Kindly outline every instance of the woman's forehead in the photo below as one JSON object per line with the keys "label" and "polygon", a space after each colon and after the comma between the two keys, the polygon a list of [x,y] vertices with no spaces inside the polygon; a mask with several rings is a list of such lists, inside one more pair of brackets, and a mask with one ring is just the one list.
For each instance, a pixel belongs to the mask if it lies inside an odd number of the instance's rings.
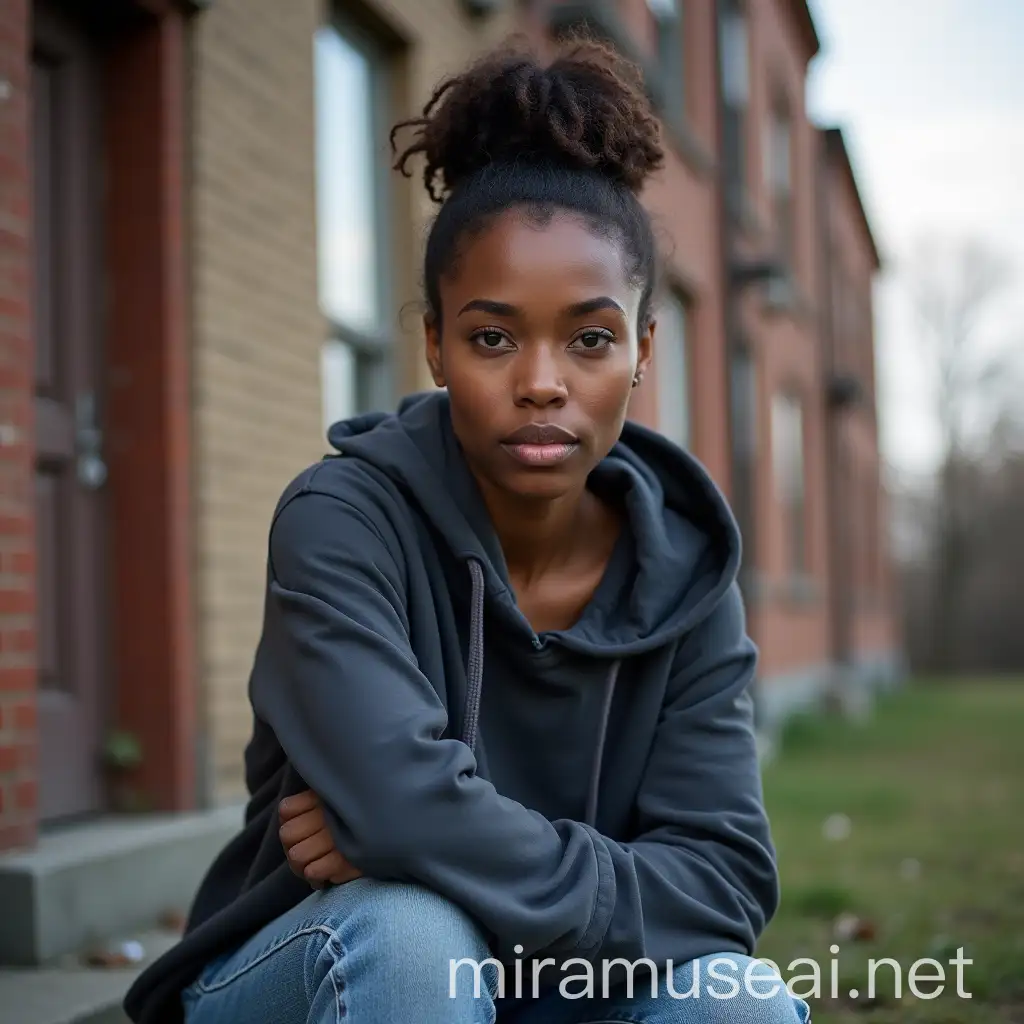
{"label": "woman's forehead", "polygon": [[557,285],[567,289],[599,290],[597,294],[611,294],[625,298],[631,291],[621,246],[613,235],[601,233],[577,216],[557,213],[541,222],[519,212],[510,212],[500,216],[483,231],[465,241],[454,273],[448,277],[449,284],[460,290],[475,290],[483,287],[522,291],[527,295],[532,288],[548,289]]}

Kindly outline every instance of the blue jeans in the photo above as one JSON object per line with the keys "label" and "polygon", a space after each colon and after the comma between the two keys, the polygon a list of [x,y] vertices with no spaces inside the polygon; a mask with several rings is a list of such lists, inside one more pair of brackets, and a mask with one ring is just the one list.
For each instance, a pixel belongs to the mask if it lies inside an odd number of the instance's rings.
{"label": "blue jeans", "polygon": [[[504,993],[498,988],[499,972],[477,927],[459,907],[426,888],[363,878],[314,893],[232,953],[211,964],[183,994],[186,1024],[229,1024],[262,1021],[284,1024],[337,1024],[344,1018],[354,1024],[598,1024],[806,1024],[810,1019],[808,1004],[790,994],[766,965],[732,953],[675,966],[670,993],[661,981],[653,998],[650,969],[636,965],[631,999],[624,976],[605,982],[601,967],[595,967],[589,984],[582,964],[543,968],[538,998],[534,998],[532,967],[524,961],[517,993],[515,968],[506,967]],[[557,985],[563,978],[567,995],[582,993],[584,998],[563,998]]]}

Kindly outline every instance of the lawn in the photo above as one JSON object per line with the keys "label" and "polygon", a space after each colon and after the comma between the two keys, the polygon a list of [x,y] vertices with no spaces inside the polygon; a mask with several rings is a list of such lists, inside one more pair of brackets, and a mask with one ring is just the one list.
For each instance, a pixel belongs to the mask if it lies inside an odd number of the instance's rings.
{"label": "lawn", "polygon": [[[963,681],[955,685],[921,683],[882,698],[872,718],[862,724],[809,716],[790,723],[781,753],[765,769],[765,786],[783,876],[783,902],[757,953],[774,961],[799,995],[811,992],[814,966],[791,963],[802,956],[819,964],[821,998],[811,1000],[816,1024],[1024,1024],[1024,682]],[[899,999],[893,965],[878,964],[871,999],[869,958],[896,960],[903,982]],[[917,992],[926,997],[944,987],[936,998],[916,998],[908,983],[911,967],[926,957],[942,964],[917,966]],[[959,968],[966,999],[958,995],[957,966],[950,963],[960,947],[969,963]],[[833,972],[839,997],[833,1000]]]}

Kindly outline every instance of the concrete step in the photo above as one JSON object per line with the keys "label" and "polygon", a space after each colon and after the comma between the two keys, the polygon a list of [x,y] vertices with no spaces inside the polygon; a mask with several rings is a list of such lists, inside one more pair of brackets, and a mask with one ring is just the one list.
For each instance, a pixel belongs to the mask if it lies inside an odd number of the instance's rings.
{"label": "concrete step", "polygon": [[47,832],[33,850],[0,854],[0,966],[46,966],[63,955],[73,954],[112,937],[155,927],[165,913],[186,911],[207,867],[242,824],[242,808],[232,807],[194,814],[115,817]]}
{"label": "concrete step", "polygon": [[177,941],[178,933],[163,930],[126,935],[124,939],[138,942],[145,952],[145,958],[138,964],[125,968],[89,967],[84,965],[79,957],[67,956],[49,966],[30,968],[0,968],[0,1024],[129,1024],[121,1008],[124,995],[139,972]]}

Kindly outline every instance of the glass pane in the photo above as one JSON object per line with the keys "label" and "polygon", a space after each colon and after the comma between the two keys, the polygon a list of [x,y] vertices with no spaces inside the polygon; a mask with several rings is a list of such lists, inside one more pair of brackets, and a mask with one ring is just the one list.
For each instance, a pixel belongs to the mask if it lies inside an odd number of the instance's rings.
{"label": "glass pane", "polygon": [[757,406],[756,389],[757,383],[754,363],[746,349],[736,349],[732,355],[731,390],[731,410],[733,422],[734,457],[745,461],[754,456],[756,449],[756,428]]}
{"label": "glass pane", "polygon": [[670,20],[677,16],[677,0],[647,0],[647,6],[657,20]]}
{"label": "glass pane", "polygon": [[315,36],[317,147],[317,197],[320,303],[325,314],[332,320],[360,330],[372,330],[379,322],[380,306],[378,232],[374,183],[375,155],[372,66],[369,57],[346,40],[334,27],[324,26]]}
{"label": "glass pane", "polygon": [[729,105],[742,107],[746,105],[749,93],[748,52],[747,34],[745,20],[741,12],[731,11],[724,15],[721,23],[722,81],[725,102]]}
{"label": "glass pane", "polygon": [[321,377],[323,420],[325,432],[334,422],[352,417],[360,411],[357,392],[357,356],[351,345],[332,339],[321,348]]}
{"label": "glass pane", "polygon": [[659,429],[668,438],[682,447],[687,447],[690,440],[690,412],[686,323],[686,308],[678,298],[671,297],[659,311],[655,340],[655,364],[658,395]]}
{"label": "glass pane", "polygon": [[802,499],[804,484],[804,461],[802,411],[799,402],[790,396],[780,394],[775,396],[772,403],[772,444],[774,456],[774,467],[780,498],[788,504],[798,502]]}

